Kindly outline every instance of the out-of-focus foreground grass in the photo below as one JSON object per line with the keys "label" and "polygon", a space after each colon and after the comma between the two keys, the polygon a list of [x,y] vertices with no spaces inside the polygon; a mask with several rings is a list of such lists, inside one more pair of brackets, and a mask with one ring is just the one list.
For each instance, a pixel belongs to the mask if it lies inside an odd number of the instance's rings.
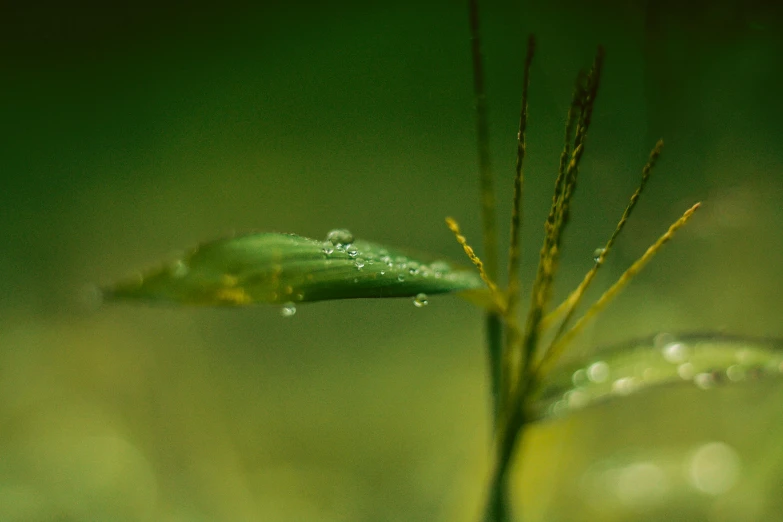
{"label": "out-of-focus foreground grass", "polygon": [[[276,230],[320,237],[331,227],[348,227],[359,237],[460,259],[461,251],[441,222],[446,214],[458,216],[469,238],[480,237],[467,21],[464,5],[445,2],[422,7],[339,4],[212,11],[107,7],[97,11],[17,6],[2,17],[0,279],[0,520],[276,521],[476,520],[485,485],[489,435],[481,313],[453,297],[435,298],[422,310],[407,300],[326,303],[302,307],[288,320],[271,307],[230,310],[116,306],[89,311],[82,289],[90,282],[107,282],[195,243],[236,230]],[[705,201],[697,217],[578,342],[579,353],[616,341],[664,331],[707,330],[781,337],[783,242],[780,65],[779,11],[745,2],[683,8],[674,2],[657,3],[647,11],[619,1],[588,9],[573,1],[546,8],[502,2],[485,6],[487,78],[501,211],[509,207],[524,37],[532,30],[540,43],[531,86],[524,269],[532,273],[556,169],[562,124],[576,70],[588,64],[598,41],[607,47],[606,69],[567,241],[559,296],[575,285],[614,226],[657,137],[668,143],[649,189],[596,285],[612,281],[692,201]],[[523,449],[528,460],[516,483],[526,520],[773,520],[782,510],[775,488],[783,481],[781,384],[772,382],[707,391],[679,387],[606,405],[536,427]]]}

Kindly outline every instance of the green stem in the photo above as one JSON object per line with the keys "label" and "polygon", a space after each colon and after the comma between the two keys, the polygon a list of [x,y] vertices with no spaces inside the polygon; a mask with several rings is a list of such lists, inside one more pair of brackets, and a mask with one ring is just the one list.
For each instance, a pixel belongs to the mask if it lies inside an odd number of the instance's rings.
{"label": "green stem", "polygon": [[510,503],[508,497],[509,473],[512,466],[514,453],[517,445],[523,435],[526,419],[522,409],[516,409],[517,413],[507,420],[502,433],[498,433],[495,462],[485,509],[484,522],[511,522],[512,518]]}
{"label": "green stem", "polygon": [[493,429],[497,429],[498,422],[500,413],[503,408],[503,394],[501,386],[502,378],[502,366],[503,338],[502,319],[498,314],[488,313],[485,317],[485,329],[488,357],[490,382],[492,399],[492,423]]}

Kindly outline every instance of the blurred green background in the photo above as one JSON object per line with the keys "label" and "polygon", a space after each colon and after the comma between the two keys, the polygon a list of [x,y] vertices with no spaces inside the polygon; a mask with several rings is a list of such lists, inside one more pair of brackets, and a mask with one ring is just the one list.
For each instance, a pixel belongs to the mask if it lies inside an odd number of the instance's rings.
{"label": "blurred green background", "polygon": [[[117,305],[90,310],[85,298],[89,283],[106,283],[227,231],[266,230],[322,237],[329,228],[344,227],[363,238],[460,260],[462,254],[442,220],[452,214],[478,247],[480,234],[467,10],[463,2],[435,1],[424,3],[224,3],[207,7],[190,4],[65,5],[4,4],[0,11],[0,175],[0,521],[476,521],[487,475],[489,435],[481,313],[454,297],[435,297],[423,310],[402,299],[302,305],[294,318],[283,319],[273,307],[226,310]],[[576,284],[611,231],[635,186],[650,149],[661,136],[668,145],[641,204],[594,286],[600,292],[694,201],[705,202],[696,217],[582,337],[575,348],[580,354],[625,339],[666,331],[713,331],[783,337],[783,153],[781,9],[760,1],[514,2],[486,1],[482,11],[494,163],[498,177],[501,223],[509,211],[525,38],[532,30],[540,42],[532,74],[526,192],[524,270],[532,275],[558,161],[563,123],[576,71],[590,63],[598,42],[607,46],[606,66],[567,240],[558,297]],[[535,428],[523,449],[528,460],[515,481],[516,501],[528,520],[781,520],[781,386],[774,382],[710,392],[675,388],[607,405]],[[684,470],[705,447],[710,461],[733,466],[735,480],[718,493],[699,490]]]}

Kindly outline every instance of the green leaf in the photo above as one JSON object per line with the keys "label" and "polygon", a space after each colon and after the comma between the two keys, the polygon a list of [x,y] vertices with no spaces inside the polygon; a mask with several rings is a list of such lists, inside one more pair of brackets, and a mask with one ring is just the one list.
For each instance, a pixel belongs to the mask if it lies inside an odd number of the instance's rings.
{"label": "green leaf", "polygon": [[338,235],[329,241],[319,241],[291,234],[262,233],[218,240],[201,245],[182,258],[169,262],[134,279],[124,281],[102,290],[105,299],[136,299],[188,305],[247,305],[255,303],[294,303],[336,299],[402,297],[450,292],[483,288],[484,284],[475,271],[458,267],[445,261],[425,262],[411,258],[398,251],[365,241],[353,241],[348,231],[336,231],[347,234],[348,241]]}
{"label": "green leaf", "polygon": [[659,336],[654,340],[635,342],[597,354],[585,360],[558,368],[546,379],[535,393],[530,416],[535,419],[558,417],[599,403],[649,391],[664,386],[694,386],[704,390],[750,382],[759,379],[783,376],[783,344],[779,341],[715,335],[711,336],[688,336],[676,338],[672,336]]}

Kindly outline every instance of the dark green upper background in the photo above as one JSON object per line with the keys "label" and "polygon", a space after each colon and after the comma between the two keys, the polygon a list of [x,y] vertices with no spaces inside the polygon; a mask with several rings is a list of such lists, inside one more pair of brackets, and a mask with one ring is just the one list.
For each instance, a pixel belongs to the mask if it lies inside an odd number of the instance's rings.
{"label": "dark green upper background", "polygon": [[[111,277],[170,251],[236,228],[289,231],[319,237],[330,226],[347,226],[360,236],[409,247],[459,255],[442,225],[442,216],[455,213],[472,238],[478,234],[471,84],[465,7],[454,1],[423,5],[346,3],[201,7],[139,5],[95,8],[13,6],[3,15],[2,58],[2,223],[4,291],[13,301],[42,300],[52,312],[78,282]],[[692,201],[705,200],[702,214],[645,280],[670,288],[690,309],[707,294],[722,298],[725,311],[716,317],[699,315],[688,326],[730,326],[759,333],[781,333],[765,321],[743,320],[732,326],[739,310],[763,317],[783,284],[773,267],[781,262],[779,196],[783,195],[778,139],[783,133],[777,87],[783,78],[780,12],[760,2],[702,3],[558,2],[542,6],[489,2],[484,9],[486,69],[501,210],[508,209],[524,39],[532,30],[540,43],[532,77],[527,199],[528,265],[533,263],[560,145],[561,127],[576,69],[589,64],[597,43],[606,45],[608,59],[567,250],[581,272],[590,253],[607,235],[633,187],[648,151],[659,136],[668,142],[662,164],[612,268],[619,271]],[[682,294],[682,283],[695,280],[700,291]],[[760,292],[751,296],[747,283],[757,287],[767,277]],[[734,309],[726,300],[746,303]]]}

